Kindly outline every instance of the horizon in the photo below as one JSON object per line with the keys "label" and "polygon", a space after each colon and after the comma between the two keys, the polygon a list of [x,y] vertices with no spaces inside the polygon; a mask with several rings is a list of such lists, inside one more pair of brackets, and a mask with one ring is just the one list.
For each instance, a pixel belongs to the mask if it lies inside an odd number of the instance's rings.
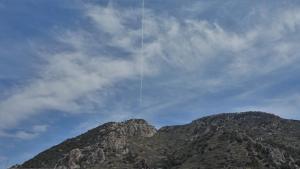
{"label": "horizon", "polygon": [[[101,123],[100,123],[92,128],[89,128],[74,136],[72,136],[52,145],[51,145],[40,152],[39,152],[31,157],[30,158],[30,159],[35,157],[35,156],[44,151],[57,145],[61,144],[66,141],[70,139],[73,139],[83,134],[87,133],[91,130],[95,129],[109,123],[126,123],[127,121],[134,120],[144,120],[145,122],[151,126],[152,126],[158,131],[164,127],[175,126],[182,125],[186,125],[190,124],[195,121],[200,120],[204,118],[211,117],[215,117],[228,114],[232,115],[235,114],[242,114],[257,113],[266,114],[278,117],[285,120],[294,120],[296,119],[290,119],[279,116],[270,112],[254,111],[246,111],[242,112],[230,112],[216,113],[209,115],[200,117],[188,122],[177,124],[173,124],[161,126],[157,126],[153,125],[146,120],[145,119],[137,118],[133,118],[125,119],[118,121],[109,121]],[[20,164],[28,160],[30,160],[28,159],[24,161],[20,163]],[[298,121],[300,122],[300,120],[296,120]]]}
{"label": "horizon", "polygon": [[258,1],[245,1],[231,0],[227,1],[213,0],[208,2],[204,0],[116,0],[76,1],[60,0],[45,1],[21,0],[0,1],[0,146],[0,169],[26,161],[45,149],[109,121],[122,121],[133,118],[144,119],[155,127],[187,123],[199,118],[224,112],[245,112],[250,111],[269,112],[286,119],[300,120],[299,104],[300,100],[300,68],[298,64],[300,60],[300,1],[294,0],[286,1],[276,0]]}

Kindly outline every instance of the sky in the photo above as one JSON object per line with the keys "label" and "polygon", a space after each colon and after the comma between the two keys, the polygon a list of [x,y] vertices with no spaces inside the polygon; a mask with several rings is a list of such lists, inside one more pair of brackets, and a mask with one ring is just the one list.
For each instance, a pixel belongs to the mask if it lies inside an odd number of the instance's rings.
{"label": "sky", "polygon": [[237,0],[145,0],[144,17],[142,7],[142,0],[18,0],[0,0],[0,168],[5,168],[13,164],[24,162],[43,150],[95,127],[109,121],[121,121],[132,118],[143,118],[158,128],[165,125],[183,124],[204,116],[224,112],[263,111],[272,113],[288,119],[300,119],[300,65],[300,2],[296,0],[248,0],[243,1]]}

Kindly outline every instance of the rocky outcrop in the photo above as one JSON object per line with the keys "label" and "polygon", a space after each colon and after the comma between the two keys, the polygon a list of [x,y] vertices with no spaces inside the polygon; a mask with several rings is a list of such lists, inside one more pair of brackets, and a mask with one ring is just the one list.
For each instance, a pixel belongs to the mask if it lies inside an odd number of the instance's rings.
{"label": "rocky outcrop", "polygon": [[21,166],[24,168],[35,168],[36,166],[40,167],[62,169],[90,168],[95,165],[100,165],[104,162],[113,158],[119,158],[129,153],[129,149],[130,141],[132,138],[136,139],[150,137],[154,135],[157,132],[155,128],[147,123],[145,120],[139,119],[134,119],[123,122],[118,123],[114,122],[110,122],[91,130],[86,133],[79,136],[75,138],[67,140],[61,144],[53,147],[52,148],[41,153],[34,158],[26,162]]}
{"label": "rocky outcrop", "polygon": [[[146,121],[138,119],[140,120],[130,120],[120,123],[109,123],[105,124],[103,128],[99,130],[99,133],[106,133],[104,134],[100,134],[101,137],[98,138],[99,142],[93,145],[88,146],[81,148],[77,148],[73,149],[61,159],[58,162],[55,166],[56,169],[71,169],[90,168],[96,165],[101,165],[105,160],[105,155],[104,151],[109,152],[113,152],[113,156],[122,156],[127,155],[129,151],[128,147],[129,141],[131,137],[151,137],[156,133],[156,129],[152,126],[150,126]],[[112,153],[106,153],[110,155]]]}
{"label": "rocky outcrop", "polygon": [[206,117],[196,120],[189,124],[177,126],[167,126],[157,130],[145,121],[140,119],[129,120],[121,123],[107,123],[89,131],[79,136],[68,140],[41,153],[32,159],[19,166],[15,166],[15,168],[45,168],[68,169],[109,169],[113,168],[142,169],[205,169],[226,168],[237,169],[241,168],[256,169],[300,169],[300,122],[293,120],[287,120],[271,114],[259,112],[246,112],[242,113],[231,113],[215,115]]}
{"label": "rocky outcrop", "polygon": [[77,148],[70,151],[65,157],[58,161],[54,168],[57,169],[73,169],[88,168],[92,166],[97,164],[101,164],[105,159],[105,155],[103,149],[96,146],[92,146],[90,147],[86,147],[82,149]]}

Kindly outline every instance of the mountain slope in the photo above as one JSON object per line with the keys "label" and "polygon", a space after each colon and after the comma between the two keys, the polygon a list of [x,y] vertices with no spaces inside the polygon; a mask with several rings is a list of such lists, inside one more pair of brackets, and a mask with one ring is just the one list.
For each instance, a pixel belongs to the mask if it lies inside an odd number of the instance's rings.
{"label": "mountain slope", "polygon": [[275,115],[259,112],[244,112],[242,113],[231,113],[215,115],[202,118],[185,125],[171,126],[167,126],[157,130],[145,121],[140,119],[129,120],[121,123],[107,123],[89,131],[77,137],[70,139],[39,154],[36,157],[15,168],[43,168],[72,169],[82,168],[95,169],[110,169],[114,168],[143,169],[214,169],[218,168],[249,169],[300,169],[300,121],[283,119]]}

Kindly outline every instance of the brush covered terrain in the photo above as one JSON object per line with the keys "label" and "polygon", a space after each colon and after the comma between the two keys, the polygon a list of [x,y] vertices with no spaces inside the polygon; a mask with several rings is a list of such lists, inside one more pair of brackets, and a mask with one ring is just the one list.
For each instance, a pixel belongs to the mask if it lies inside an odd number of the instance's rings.
{"label": "brush covered terrain", "polygon": [[68,169],[224,169],[300,169],[300,121],[283,119],[277,116],[271,114],[260,112],[245,112],[241,113],[229,113],[210,116],[198,119],[186,125],[169,126],[163,127],[158,130],[141,119],[134,119],[123,122],[112,122],[104,124],[72,139],[69,139],[41,153],[21,165],[17,165],[11,168],[45,168]]}

